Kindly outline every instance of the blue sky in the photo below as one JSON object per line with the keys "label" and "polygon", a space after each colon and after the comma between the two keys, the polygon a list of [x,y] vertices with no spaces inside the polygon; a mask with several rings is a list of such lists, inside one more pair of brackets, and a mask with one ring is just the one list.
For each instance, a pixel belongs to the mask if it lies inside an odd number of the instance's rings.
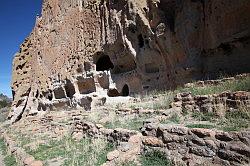
{"label": "blue sky", "polygon": [[12,60],[15,53],[19,50],[19,46],[30,33],[34,27],[36,15],[41,13],[42,0],[2,0],[0,6],[0,93],[3,93],[11,97],[11,88],[10,90]]}

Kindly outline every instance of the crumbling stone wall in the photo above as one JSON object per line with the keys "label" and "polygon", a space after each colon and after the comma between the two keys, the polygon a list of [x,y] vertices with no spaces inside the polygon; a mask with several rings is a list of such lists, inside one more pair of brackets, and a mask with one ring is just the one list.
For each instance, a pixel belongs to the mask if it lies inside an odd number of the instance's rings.
{"label": "crumbling stone wall", "polygon": [[35,27],[30,35],[21,46],[13,61],[13,72],[12,87],[14,102],[9,118],[14,122],[27,115],[40,113],[37,107],[43,105],[43,112],[55,108],[55,103],[65,103],[69,107],[80,107],[86,104],[73,101],[80,101],[88,95],[93,101],[97,98],[111,93],[111,96],[124,95],[123,91],[125,83],[129,90],[128,96],[156,89],[163,89],[172,88],[180,84],[186,83],[193,79],[216,77],[220,72],[232,74],[250,71],[249,57],[250,2],[246,0],[211,0],[205,1],[183,0],[121,0],[117,1],[111,0],[66,0],[62,1],[54,0],[43,0],[42,15],[37,17]]}
{"label": "crumbling stone wall", "polygon": [[145,124],[142,130],[142,134],[145,136],[142,140],[145,147],[144,148],[145,151],[152,149],[159,150],[167,153],[170,158],[175,161],[175,164],[180,165],[244,165],[248,165],[250,162],[250,150],[249,146],[250,136],[248,131],[236,132],[228,132],[217,131],[206,129],[190,129],[185,127],[179,126],[160,125],[149,123],[150,124]]}
{"label": "crumbling stone wall", "polygon": [[220,94],[206,95],[195,95],[195,96],[190,93],[178,93],[174,99],[174,102],[171,104],[173,108],[179,108],[180,111],[185,112],[196,112],[209,113],[213,113],[217,115],[218,116],[223,117],[226,113],[227,112],[232,112],[238,110],[242,111],[247,110],[245,111],[250,110],[250,93],[245,91],[239,91],[235,92],[224,92]]}

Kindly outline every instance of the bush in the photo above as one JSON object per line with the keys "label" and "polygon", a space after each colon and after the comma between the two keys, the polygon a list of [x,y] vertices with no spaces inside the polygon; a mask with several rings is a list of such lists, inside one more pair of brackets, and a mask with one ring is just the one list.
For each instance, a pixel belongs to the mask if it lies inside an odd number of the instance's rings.
{"label": "bush", "polygon": [[141,162],[142,166],[172,166],[171,160],[170,162],[166,157],[166,156],[163,152],[157,151],[151,151],[153,152],[148,152],[141,156]]}
{"label": "bush", "polygon": [[3,100],[1,101],[0,102],[0,108],[3,108],[8,106],[8,102],[4,100]]}

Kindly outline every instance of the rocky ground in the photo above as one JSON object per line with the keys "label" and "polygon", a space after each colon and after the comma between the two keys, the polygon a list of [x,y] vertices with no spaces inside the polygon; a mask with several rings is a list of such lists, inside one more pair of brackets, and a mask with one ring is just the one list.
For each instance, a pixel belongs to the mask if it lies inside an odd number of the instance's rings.
{"label": "rocky ground", "polygon": [[250,79],[249,75],[241,75],[236,77],[217,80],[202,81],[188,84],[174,91],[159,92],[155,92],[145,96],[140,96],[125,98],[108,98],[106,104],[94,108],[89,112],[81,110],[60,110],[48,112],[41,116],[32,116],[20,119],[22,120],[10,126],[6,121],[1,124],[1,132],[8,150],[12,154],[16,157],[16,161],[21,165],[37,166],[44,165],[54,166],[65,165],[135,165],[231,165],[248,165],[250,161],[250,104],[249,100],[250,96]]}

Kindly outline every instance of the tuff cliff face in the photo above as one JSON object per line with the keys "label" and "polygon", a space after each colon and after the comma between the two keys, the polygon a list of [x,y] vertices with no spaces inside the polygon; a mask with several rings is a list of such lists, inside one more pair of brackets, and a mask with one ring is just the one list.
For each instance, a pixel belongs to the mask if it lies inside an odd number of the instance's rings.
{"label": "tuff cliff face", "polygon": [[14,122],[27,115],[41,114],[51,109],[66,108],[84,108],[88,111],[92,106],[105,102],[105,97],[126,96],[158,89],[169,89],[196,79],[214,78],[222,74],[230,74],[250,72],[250,37],[250,0],[244,0],[135,0],[44,0],[41,16],[37,18],[35,27],[30,35],[21,46],[13,61],[13,75],[12,82],[13,98],[12,111],[8,117]]}

